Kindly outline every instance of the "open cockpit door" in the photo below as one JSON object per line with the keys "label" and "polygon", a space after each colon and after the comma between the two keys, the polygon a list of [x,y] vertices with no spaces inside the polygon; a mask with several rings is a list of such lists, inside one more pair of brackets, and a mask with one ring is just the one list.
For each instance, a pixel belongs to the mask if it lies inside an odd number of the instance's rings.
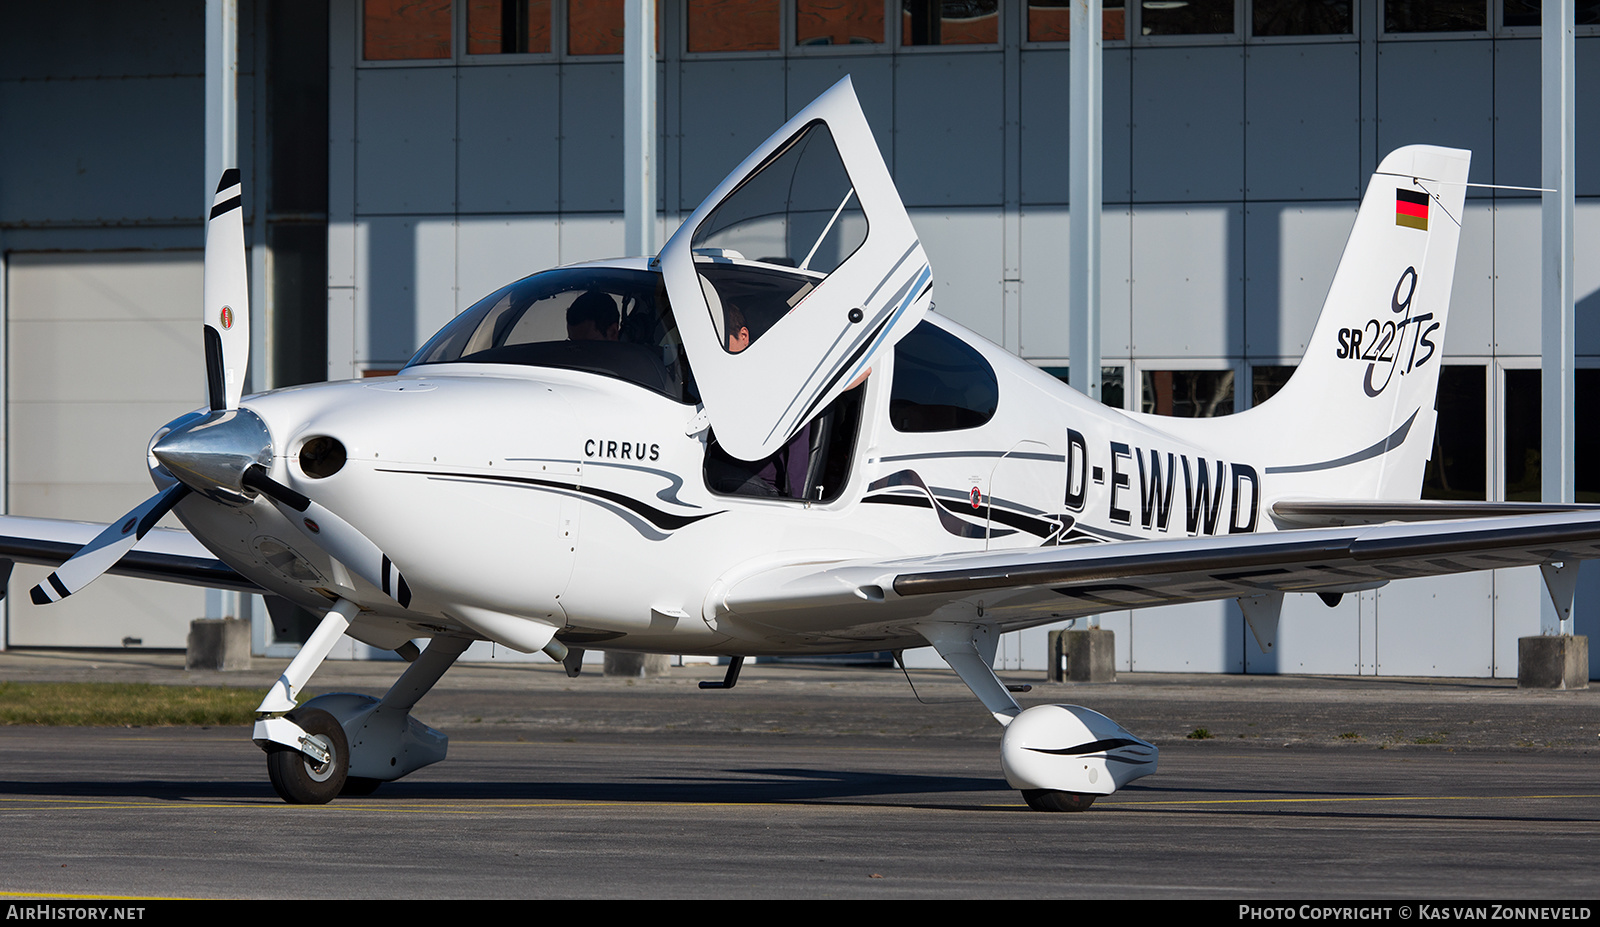
{"label": "open cockpit door", "polygon": [[659,262],[708,419],[722,448],[736,458],[754,461],[773,455],[804,425],[872,366],[874,359],[917,324],[931,303],[932,281],[929,265],[847,76],[785,124],[721,183],[663,247]]}

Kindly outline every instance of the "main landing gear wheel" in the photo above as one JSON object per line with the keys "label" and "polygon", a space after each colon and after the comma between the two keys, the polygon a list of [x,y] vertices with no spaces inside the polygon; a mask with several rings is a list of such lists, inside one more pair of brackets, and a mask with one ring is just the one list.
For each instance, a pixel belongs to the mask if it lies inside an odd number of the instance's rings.
{"label": "main landing gear wheel", "polygon": [[1098,796],[1090,793],[1078,793],[1047,789],[1023,789],[1021,793],[1028,806],[1035,811],[1052,812],[1083,812],[1088,810]]}
{"label": "main landing gear wheel", "polygon": [[286,715],[332,755],[327,763],[320,763],[298,750],[278,743],[270,744],[268,755],[268,773],[274,789],[283,800],[292,804],[325,804],[340,794],[346,785],[349,760],[348,742],[342,726],[330,713],[317,709],[301,709]]}

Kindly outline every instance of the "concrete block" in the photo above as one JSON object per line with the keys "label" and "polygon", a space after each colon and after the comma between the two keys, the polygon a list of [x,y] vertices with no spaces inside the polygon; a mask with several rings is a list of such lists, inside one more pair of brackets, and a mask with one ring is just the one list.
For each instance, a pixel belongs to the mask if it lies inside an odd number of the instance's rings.
{"label": "concrete block", "polygon": [[1048,644],[1050,658],[1049,681],[1054,682],[1085,682],[1098,683],[1115,681],[1115,662],[1114,632],[1110,629],[1099,628],[1095,629],[1049,632]]}
{"label": "concrete block", "polygon": [[251,624],[247,619],[196,619],[192,621],[187,639],[186,669],[196,669],[226,671],[247,670],[251,669]]}
{"label": "concrete block", "polygon": [[1517,683],[1519,688],[1574,689],[1588,689],[1589,661],[1587,635],[1549,635],[1519,638]]}
{"label": "concrete block", "polygon": [[670,657],[662,654],[644,654],[620,652],[606,652],[604,656],[603,674],[608,677],[635,677],[658,676],[666,674],[670,665]]}

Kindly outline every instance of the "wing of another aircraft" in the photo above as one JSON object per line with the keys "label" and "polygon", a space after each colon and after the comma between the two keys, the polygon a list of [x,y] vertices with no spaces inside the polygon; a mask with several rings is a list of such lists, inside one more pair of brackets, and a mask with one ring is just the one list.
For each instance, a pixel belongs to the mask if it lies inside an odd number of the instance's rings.
{"label": "wing of another aircraft", "polygon": [[[188,532],[179,529],[153,528],[106,573],[250,593],[266,592],[216,558]],[[0,516],[0,559],[56,567],[101,536],[107,526],[93,523],[15,516]]]}
{"label": "wing of another aircraft", "polygon": [[852,561],[779,567],[730,581],[712,604],[719,618],[767,630],[777,640],[799,635],[853,636],[868,633],[887,634],[895,625],[926,620],[993,623],[1005,631],[1110,610],[1293,592],[1335,593],[1373,587],[1389,580],[1538,564],[1545,565],[1600,557],[1600,512],[1577,511],[1353,527],[1300,529],[1257,534],[951,554],[876,562]]}

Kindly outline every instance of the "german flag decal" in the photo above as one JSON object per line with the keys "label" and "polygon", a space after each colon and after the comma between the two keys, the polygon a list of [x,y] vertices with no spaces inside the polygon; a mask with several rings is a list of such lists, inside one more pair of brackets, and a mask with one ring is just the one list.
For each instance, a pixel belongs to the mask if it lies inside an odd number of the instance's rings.
{"label": "german flag decal", "polygon": [[1396,194],[1396,225],[1427,231],[1428,226],[1428,197],[1426,193],[1397,189]]}

